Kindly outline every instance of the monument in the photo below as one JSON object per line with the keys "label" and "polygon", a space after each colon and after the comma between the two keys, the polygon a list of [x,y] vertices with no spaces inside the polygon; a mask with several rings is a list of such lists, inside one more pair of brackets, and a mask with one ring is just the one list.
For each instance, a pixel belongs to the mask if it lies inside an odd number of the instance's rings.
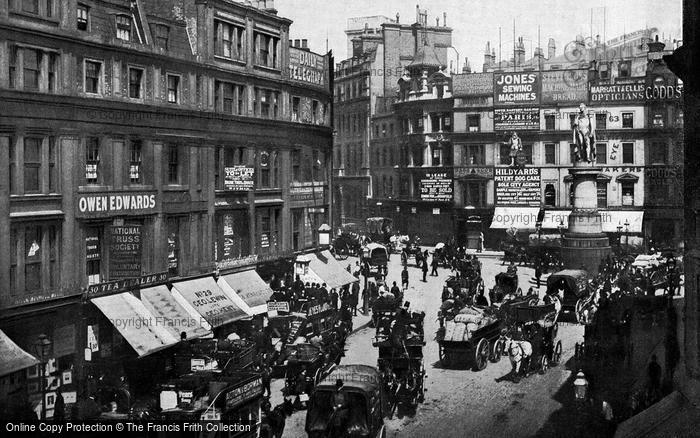
{"label": "monument", "polygon": [[562,260],[566,269],[583,269],[592,273],[597,273],[600,261],[608,256],[611,250],[607,236],[602,230],[602,219],[597,208],[597,178],[602,169],[596,166],[595,129],[587,110],[586,105],[582,103],[579,108],[579,113],[574,121],[573,134],[573,140],[576,145],[574,166],[568,170],[572,178],[573,208],[568,220],[568,230],[564,235],[562,241]]}

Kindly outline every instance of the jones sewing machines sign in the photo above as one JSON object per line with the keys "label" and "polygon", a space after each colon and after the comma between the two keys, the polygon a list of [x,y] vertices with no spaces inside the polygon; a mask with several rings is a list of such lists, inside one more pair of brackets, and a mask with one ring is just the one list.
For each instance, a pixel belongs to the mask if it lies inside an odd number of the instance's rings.
{"label": "jones sewing machines sign", "polygon": [[95,217],[108,216],[112,214],[147,214],[154,213],[157,208],[157,198],[155,192],[131,192],[117,193],[112,192],[108,193],[98,193],[82,194],[78,196],[77,201],[78,208],[76,214],[79,217]]}
{"label": "jones sewing machines sign", "polygon": [[421,199],[431,201],[451,201],[453,196],[452,176],[447,172],[430,172],[426,173],[425,178],[421,180],[420,186],[421,188]]}
{"label": "jones sewing machines sign", "polygon": [[502,106],[525,105],[539,104],[540,100],[540,78],[539,73],[531,72],[525,73],[500,73],[494,74],[494,106]]}
{"label": "jones sewing machines sign", "polygon": [[495,168],[495,181],[496,203],[500,206],[540,206],[541,196],[540,188],[541,184],[541,174],[539,168],[526,168],[522,169],[510,168]]}

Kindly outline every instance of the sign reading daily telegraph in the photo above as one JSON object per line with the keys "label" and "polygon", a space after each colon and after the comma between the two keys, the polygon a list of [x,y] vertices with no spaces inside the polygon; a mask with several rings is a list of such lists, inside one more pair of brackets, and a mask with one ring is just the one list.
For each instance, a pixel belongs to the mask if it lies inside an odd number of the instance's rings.
{"label": "sign reading daily telegraph", "polygon": [[577,103],[586,102],[588,98],[588,70],[553,70],[541,73],[542,82],[541,87],[541,99],[542,103],[552,104],[561,103]]}
{"label": "sign reading daily telegraph", "polygon": [[137,192],[119,193],[111,192],[109,193],[101,193],[79,194],[77,201],[78,208],[75,216],[82,217],[99,217],[114,214],[124,215],[125,214],[147,214],[156,212],[157,200],[155,192]]}
{"label": "sign reading daily telegraph", "polygon": [[328,85],[326,57],[312,52],[290,47],[289,52],[289,76],[292,81],[300,82],[326,88]]}
{"label": "sign reading daily telegraph", "polygon": [[496,168],[494,180],[495,181],[496,203],[499,206],[540,206],[541,196],[540,190],[541,182],[541,175],[540,168]]}
{"label": "sign reading daily telegraph", "polygon": [[613,84],[592,84],[590,90],[590,101],[591,105],[605,103],[611,103],[644,102],[645,98],[646,78],[632,78],[628,80],[620,80]]}
{"label": "sign reading daily telegraph", "polygon": [[540,77],[538,72],[523,72],[519,73],[498,73],[494,74],[494,106],[534,105],[540,103]]}

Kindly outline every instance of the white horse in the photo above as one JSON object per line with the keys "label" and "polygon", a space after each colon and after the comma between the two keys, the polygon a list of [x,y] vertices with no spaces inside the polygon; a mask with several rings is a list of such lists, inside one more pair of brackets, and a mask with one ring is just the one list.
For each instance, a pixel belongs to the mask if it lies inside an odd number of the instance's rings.
{"label": "white horse", "polygon": [[528,341],[511,339],[506,341],[506,346],[513,369],[512,372],[514,377],[517,377],[521,371],[521,368],[524,363],[529,363],[533,353],[533,349],[531,343]]}

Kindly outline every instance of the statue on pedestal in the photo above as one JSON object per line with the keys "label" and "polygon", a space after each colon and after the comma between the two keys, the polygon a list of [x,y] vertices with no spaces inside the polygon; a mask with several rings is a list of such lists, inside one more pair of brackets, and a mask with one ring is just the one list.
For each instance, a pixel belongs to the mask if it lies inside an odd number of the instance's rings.
{"label": "statue on pedestal", "polygon": [[516,165],[516,158],[519,152],[522,152],[522,142],[517,133],[517,132],[513,131],[511,138],[507,141],[510,147],[510,151],[509,155],[511,160],[510,165],[511,167]]}
{"label": "statue on pedestal", "polygon": [[595,145],[596,139],[594,126],[591,120],[590,114],[587,113],[585,104],[581,103],[579,107],[579,113],[576,117],[573,124],[573,141],[576,145],[575,151],[575,162],[579,162],[583,161],[591,163],[596,163],[596,149]]}

